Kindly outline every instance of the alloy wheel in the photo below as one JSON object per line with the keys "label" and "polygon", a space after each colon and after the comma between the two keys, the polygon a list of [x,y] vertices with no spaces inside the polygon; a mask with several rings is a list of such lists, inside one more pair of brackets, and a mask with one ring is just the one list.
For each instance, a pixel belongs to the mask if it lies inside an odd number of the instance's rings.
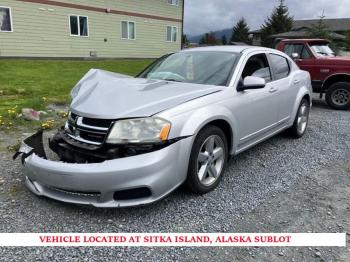
{"label": "alloy wheel", "polygon": [[307,126],[309,114],[309,108],[307,104],[305,103],[303,103],[300,107],[298,114],[297,121],[297,128],[299,133],[302,134],[305,132]]}
{"label": "alloy wheel", "polygon": [[217,135],[212,135],[207,138],[203,143],[200,148],[200,149],[197,161],[197,175],[199,180],[202,185],[207,186],[214,184],[221,174],[225,161],[225,156],[224,143],[221,138]]}

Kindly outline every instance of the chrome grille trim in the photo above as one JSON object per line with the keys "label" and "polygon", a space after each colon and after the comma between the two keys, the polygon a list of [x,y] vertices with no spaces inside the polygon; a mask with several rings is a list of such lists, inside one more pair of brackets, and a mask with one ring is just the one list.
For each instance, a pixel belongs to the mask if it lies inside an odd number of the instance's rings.
{"label": "chrome grille trim", "polygon": [[96,126],[87,125],[83,123],[83,117],[78,117],[77,120],[76,124],[78,128],[79,127],[84,127],[92,130],[96,130],[108,132],[109,128],[98,127]]}
{"label": "chrome grille trim", "polygon": [[82,138],[79,136],[75,136],[68,133],[66,134],[73,139],[74,139],[81,142],[95,145],[101,145],[102,143],[92,141],[88,140],[86,140]]}
{"label": "chrome grille trim", "polygon": [[[96,145],[102,145],[104,141],[105,140],[109,130],[109,128],[105,127],[96,126],[88,125],[83,123],[84,117],[79,116],[75,114],[73,119],[71,111],[68,116],[68,119],[65,125],[65,130],[68,136],[71,138],[83,143],[91,144]],[[96,139],[94,141],[94,135]],[[91,136],[88,135],[91,134]],[[112,120],[111,123],[112,125]]]}

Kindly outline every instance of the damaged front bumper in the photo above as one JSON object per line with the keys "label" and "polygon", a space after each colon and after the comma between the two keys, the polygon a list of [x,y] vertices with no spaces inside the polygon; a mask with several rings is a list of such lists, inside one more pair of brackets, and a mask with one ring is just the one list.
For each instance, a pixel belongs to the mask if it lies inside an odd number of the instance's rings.
{"label": "damaged front bumper", "polygon": [[96,207],[121,207],[142,205],[154,202],[167,195],[184,182],[186,178],[190,151],[192,142],[192,137],[184,138],[161,149],[149,153],[109,160],[98,163],[71,163],[47,159],[43,144],[43,132],[40,131],[25,140],[14,158],[20,156],[24,167],[25,183],[28,189],[36,195],[44,196],[61,201],[72,203],[92,205]]}

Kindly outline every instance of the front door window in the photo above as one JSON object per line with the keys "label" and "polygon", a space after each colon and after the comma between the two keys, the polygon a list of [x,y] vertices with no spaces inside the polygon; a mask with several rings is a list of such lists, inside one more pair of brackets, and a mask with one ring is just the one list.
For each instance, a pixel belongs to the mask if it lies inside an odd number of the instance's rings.
{"label": "front door window", "polygon": [[298,54],[300,59],[307,59],[311,58],[311,55],[307,48],[304,44],[286,44],[284,48],[284,52],[291,57],[292,57],[293,52]]}

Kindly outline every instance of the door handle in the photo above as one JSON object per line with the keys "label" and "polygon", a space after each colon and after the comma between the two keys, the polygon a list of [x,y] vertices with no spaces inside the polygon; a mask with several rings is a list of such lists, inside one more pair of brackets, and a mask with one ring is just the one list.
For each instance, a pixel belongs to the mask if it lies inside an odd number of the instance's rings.
{"label": "door handle", "polygon": [[295,84],[299,84],[300,82],[300,80],[298,79],[296,79],[292,82]]}
{"label": "door handle", "polygon": [[277,88],[273,87],[272,86],[269,90],[270,93],[273,93],[277,91]]}

